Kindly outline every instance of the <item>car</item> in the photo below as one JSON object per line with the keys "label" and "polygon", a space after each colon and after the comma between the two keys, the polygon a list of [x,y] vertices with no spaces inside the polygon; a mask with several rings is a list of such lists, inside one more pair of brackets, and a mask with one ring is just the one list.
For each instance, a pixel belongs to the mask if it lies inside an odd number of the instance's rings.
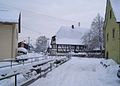
{"label": "car", "polygon": [[120,67],[119,65],[119,69],[117,73],[117,77],[120,78]]}

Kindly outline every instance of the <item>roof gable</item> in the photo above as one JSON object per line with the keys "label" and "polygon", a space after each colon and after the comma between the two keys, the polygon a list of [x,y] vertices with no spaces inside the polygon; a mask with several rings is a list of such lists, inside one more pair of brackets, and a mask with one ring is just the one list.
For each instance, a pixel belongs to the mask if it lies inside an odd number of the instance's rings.
{"label": "roof gable", "polygon": [[57,33],[56,36],[56,44],[64,44],[77,45],[81,45],[82,43],[82,42],[81,38],[88,29],[83,28],[79,28],[77,27],[76,29],[76,26],[73,30],[71,27],[61,27]]}
{"label": "roof gable", "polygon": [[116,22],[120,22],[120,0],[110,0],[113,11],[116,19]]}

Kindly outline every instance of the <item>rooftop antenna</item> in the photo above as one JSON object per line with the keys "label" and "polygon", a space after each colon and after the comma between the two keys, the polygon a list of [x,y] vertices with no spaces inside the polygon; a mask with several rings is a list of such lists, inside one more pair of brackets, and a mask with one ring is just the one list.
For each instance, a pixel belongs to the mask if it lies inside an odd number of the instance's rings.
{"label": "rooftop antenna", "polygon": [[80,27],[80,22],[78,22],[78,27]]}
{"label": "rooftop antenna", "polygon": [[72,29],[74,29],[74,25],[72,25]]}

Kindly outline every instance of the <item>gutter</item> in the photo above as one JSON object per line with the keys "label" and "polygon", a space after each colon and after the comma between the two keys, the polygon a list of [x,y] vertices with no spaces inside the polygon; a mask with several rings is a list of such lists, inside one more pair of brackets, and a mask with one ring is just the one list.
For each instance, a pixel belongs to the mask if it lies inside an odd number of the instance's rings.
{"label": "gutter", "polygon": [[12,22],[0,21],[1,24],[18,24],[18,22]]}

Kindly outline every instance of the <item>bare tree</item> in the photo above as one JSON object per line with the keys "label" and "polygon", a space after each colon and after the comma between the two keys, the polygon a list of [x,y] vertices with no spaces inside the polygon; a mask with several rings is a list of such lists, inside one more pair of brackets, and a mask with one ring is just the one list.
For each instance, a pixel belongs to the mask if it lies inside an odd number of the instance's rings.
{"label": "bare tree", "polygon": [[103,47],[103,26],[104,20],[103,22],[103,17],[99,16],[101,15],[99,13],[93,20],[93,22],[91,24],[91,28],[89,32],[85,34],[84,35],[82,38],[83,39],[83,43],[88,46],[88,49],[91,50],[96,49],[94,48],[99,48],[101,51]]}
{"label": "bare tree", "polygon": [[38,37],[36,41],[36,45],[35,52],[45,52],[47,48],[48,43],[47,42],[48,40],[49,39],[44,36],[39,36],[41,37]]}
{"label": "bare tree", "polygon": [[92,46],[91,48],[91,40],[92,36],[91,38],[92,34],[91,30],[87,32],[87,34],[86,32],[82,38],[83,42],[87,47],[87,49],[91,50]]}

